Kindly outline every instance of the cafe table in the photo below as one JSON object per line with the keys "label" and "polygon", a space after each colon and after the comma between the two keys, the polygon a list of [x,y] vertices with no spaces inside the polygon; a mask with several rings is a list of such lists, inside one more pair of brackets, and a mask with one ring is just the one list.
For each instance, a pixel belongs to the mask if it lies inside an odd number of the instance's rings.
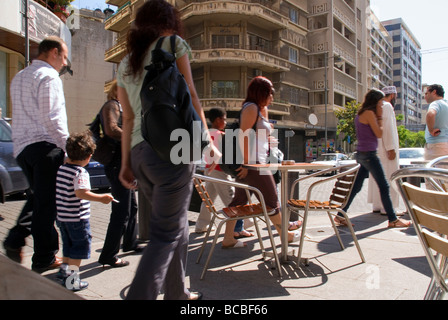
{"label": "cafe table", "polygon": [[287,206],[289,194],[288,185],[288,172],[297,172],[301,170],[324,170],[332,167],[332,165],[309,163],[294,163],[292,164],[248,164],[243,166],[246,167],[250,170],[267,171],[274,171],[279,170],[281,173],[281,183],[280,198],[282,218],[281,239],[281,248],[280,261],[285,264],[289,259],[288,252],[288,231],[290,214]]}

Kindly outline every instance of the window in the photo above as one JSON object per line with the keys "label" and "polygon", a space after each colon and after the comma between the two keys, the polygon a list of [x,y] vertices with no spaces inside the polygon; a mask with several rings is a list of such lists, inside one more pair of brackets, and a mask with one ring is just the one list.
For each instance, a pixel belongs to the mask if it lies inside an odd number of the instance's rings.
{"label": "window", "polygon": [[298,63],[298,53],[297,49],[291,48],[289,48],[289,61],[293,63]]}
{"label": "window", "polygon": [[238,98],[239,96],[239,81],[226,81],[214,80],[216,81],[212,81],[212,97],[215,98]]}
{"label": "window", "polygon": [[290,8],[289,13],[289,15],[291,22],[298,24],[298,13],[296,9],[292,8]]}
{"label": "window", "polygon": [[238,48],[239,46],[239,36],[237,35],[212,35],[212,48]]}

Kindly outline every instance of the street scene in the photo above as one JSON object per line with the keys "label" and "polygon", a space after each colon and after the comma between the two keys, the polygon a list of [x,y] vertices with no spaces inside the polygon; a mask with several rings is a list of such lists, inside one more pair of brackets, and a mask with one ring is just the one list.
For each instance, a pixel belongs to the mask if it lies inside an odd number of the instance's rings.
{"label": "street scene", "polygon": [[[448,4],[438,0],[439,12],[431,12],[418,1],[355,0],[193,1],[163,0],[13,0],[0,11],[0,300],[185,300],[189,303],[168,311],[182,316],[267,315],[278,311],[268,301],[320,300],[324,301],[379,300],[393,301],[446,299],[447,286],[448,138],[448,104],[445,91],[448,85],[441,72],[448,62],[448,42],[435,36],[432,30],[447,29],[439,15]],[[194,307],[194,300],[244,301],[244,303]]]}

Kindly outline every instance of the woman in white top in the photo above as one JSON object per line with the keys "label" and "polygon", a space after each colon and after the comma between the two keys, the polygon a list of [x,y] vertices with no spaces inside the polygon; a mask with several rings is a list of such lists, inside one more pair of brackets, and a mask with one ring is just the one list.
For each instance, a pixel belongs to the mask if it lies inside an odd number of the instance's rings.
{"label": "woman in white top", "polygon": [[[266,78],[260,76],[254,78],[249,84],[246,98],[244,102],[240,117],[240,129],[245,133],[255,127],[256,131],[255,140],[248,143],[244,143],[241,149],[243,152],[243,163],[247,164],[256,162],[262,164],[267,162],[271,129],[272,129],[268,119],[268,107],[273,101],[274,88],[272,82]],[[281,220],[280,203],[278,197],[276,185],[272,173],[268,172],[261,172],[254,170],[249,170],[241,166],[238,170],[237,181],[253,186],[259,189],[263,195],[267,207],[275,209],[276,213],[270,216],[272,222],[279,233],[281,230]],[[248,200],[245,191],[241,189],[236,189],[234,198],[228,207],[246,204]],[[288,234],[288,242],[298,241],[298,233],[291,230],[297,230],[301,225],[301,221],[291,223]],[[227,223],[225,240],[231,238],[230,233],[233,232],[233,227]],[[242,243],[236,240],[232,247],[243,247]],[[225,243],[224,240],[222,246],[231,247],[232,243]]]}

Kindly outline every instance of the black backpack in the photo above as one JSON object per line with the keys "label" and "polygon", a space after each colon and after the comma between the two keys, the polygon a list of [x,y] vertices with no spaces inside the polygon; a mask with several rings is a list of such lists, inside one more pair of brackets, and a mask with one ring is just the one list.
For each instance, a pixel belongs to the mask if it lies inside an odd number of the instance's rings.
{"label": "black backpack", "polygon": [[[143,137],[151,146],[161,159],[177,164],[184,163],[201,159],[203,150],[209,143],[201,119],[193,107],[189,89],[183,76],[179,71],[176,64],[175,49],[176,36],[172,35],[170,39],[172,52],[168,52],[160,48],[165,37],[159,39],[152,53],[152,60],[150,65],[145,67],[147,73],[144,79],[140,95],[142,106],[141,128]],[[188,133],[187,142],[183,139],[183,135],[179,140],[171,141],[172,132],[177,129],[184,129],[178,134]],[[173,155],[180,161],[171,158],[172,148],[177,145]],[[179,144],[180,140],[184,144]]]}

